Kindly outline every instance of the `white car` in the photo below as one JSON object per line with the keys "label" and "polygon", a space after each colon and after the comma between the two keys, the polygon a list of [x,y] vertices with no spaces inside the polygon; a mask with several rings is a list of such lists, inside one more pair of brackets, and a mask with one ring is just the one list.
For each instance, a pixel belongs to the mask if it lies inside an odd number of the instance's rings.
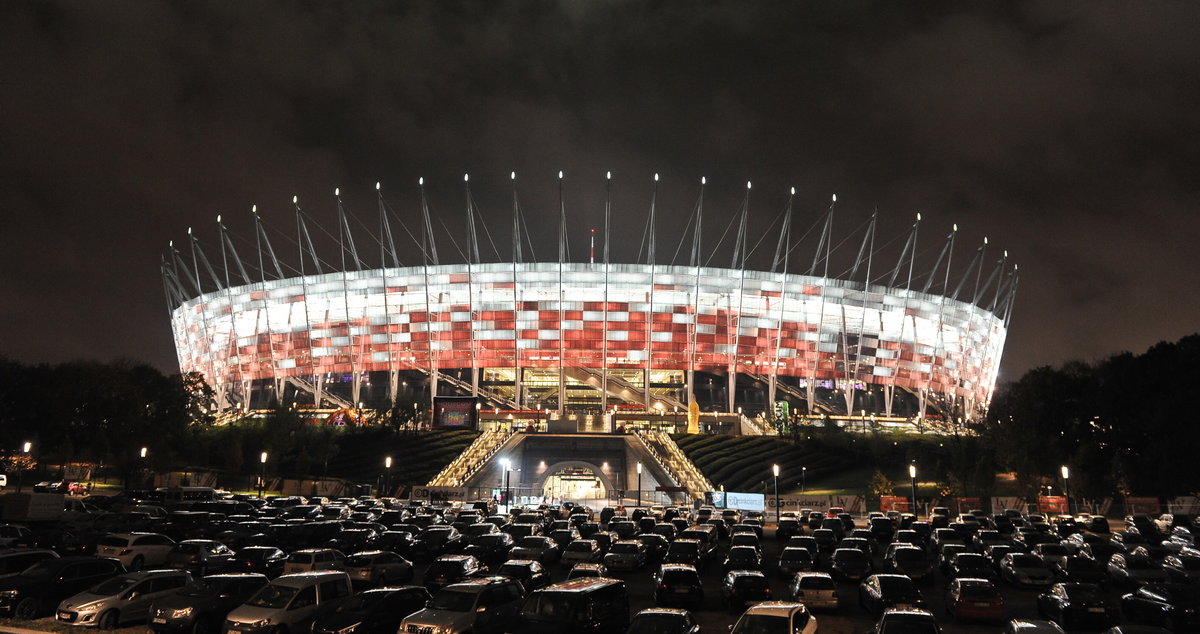
{"label": "white car", "polygon": [[829,610],[836,611],[838,607],[838,595],[835,583],[830,574],[821,572],[798,572],[794,576],[789,586],[789,594],[793,600],[802,603],[811,610]]}
{"label": "white car", "polygon": [[613,570],[621,569],[636,570],[644,566],[647,560],[647,547],[639,541],[627,540],[616,542],[603,557],[603,562],[608,569]]}
{"label": "white car", "polygon": [[762,632],[785,632],[799,634],[816,634],[818,630],[817,620],[802,603],[790,602],[763,602],[752,606],[743,613],[731,630],[731,634],[756,634]]}
{"label": "white car", "polygon": [[561,564],[568,567],[578,563],[596,563],[600,561],[602,554],[598,543],[594,540],[576,539],[566,546],[563,552],[561,559]]}
{"label": "white car", "polygon": [[97,543],[96,556],[117,559],[129,570],[136,571],[148,567],[165,567],[168,555],[176,545],[175,541],[165,535],[154,533],[113,533],[100,538]]}
{"label": "white car", "polygon": [[11,547],[16,540],[29,534],[29,529],[23,526],[8,524],[0,525],[0,547]]}

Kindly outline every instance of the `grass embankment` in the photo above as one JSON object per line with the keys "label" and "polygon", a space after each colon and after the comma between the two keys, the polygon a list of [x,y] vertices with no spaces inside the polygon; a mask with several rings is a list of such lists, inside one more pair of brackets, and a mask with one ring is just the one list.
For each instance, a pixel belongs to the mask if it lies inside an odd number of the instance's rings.
{"label": "grass embankment", "polygon": [[469,430],[439,431],[396,434],[393,430],[373,429],[345,435],[336,440],[340,450],[330,461],[328,472],[356,481],[371,481],[384,471],[384,460],[386,456],[392,456],[391,482],[398,484],[425,485],[479,436],[478,432]]}
{"label": "grass embankment", "polygon": [[856,489],[861,494],[863,484],[870,475],[869,471],[853,485],[845,479],[848,465],[855,465],[847,456],[823,449],[819,451],[807,444],[795,445],[774,437],[679,434],[672,436],[680,448],[715,486],[724,486],[726,491],[761,491],[764,481],[770,484],[772,480],[772,464],[779,464],[781,473],[779,484],[781,493],[801,492],[802,482],[806,492],[815,493],[817,489],[838,488]]}

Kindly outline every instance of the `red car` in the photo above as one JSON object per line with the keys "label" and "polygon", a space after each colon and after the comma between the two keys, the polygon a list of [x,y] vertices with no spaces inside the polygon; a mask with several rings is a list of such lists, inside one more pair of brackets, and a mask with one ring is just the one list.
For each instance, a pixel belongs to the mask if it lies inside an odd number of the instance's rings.
{"label": "red car", "polygon": [[959,578],[952,581],[947,591],[946,598],[947,611],[954,616],[957,621],[975,620],[1000,621],[1007,619],[1007,606],[996,585],[990,580],[974,578]]}

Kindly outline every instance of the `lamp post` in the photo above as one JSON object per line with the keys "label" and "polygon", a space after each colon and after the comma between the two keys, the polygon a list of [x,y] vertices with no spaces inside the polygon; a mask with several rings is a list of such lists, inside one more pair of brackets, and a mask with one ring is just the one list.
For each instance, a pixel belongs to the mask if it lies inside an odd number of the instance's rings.
{"label": "lamp post", "polygon": [[917,469],[914,462],[909,465],[908,471],[910,476],[912,495],[912,510],[914,514],[918,516],[916,480]]}
{"label": "lamp post", "polygon": [[641,504],[641,497],[642,477],[643,467],[641,462],[636,463],[636,470],[638,478],[637,481],[637,501],[636,508],[640,508]]}
{"label": "lamp post", "polygon": [[260,455],[260,472],[258,497],[262,499],[265,486],[265,467],[268,457],[268,452],[262,451]]}
{"label": "lamp post", "polygon": [[511,513],[511,504],[509,487],[510,483],[509,481],[511,468],[511,462],[509,458],[505,458],[500,461],[504,472],[503,487],[503,493],[506,513]]}
{"label": "lamp post", "polygon": [[1067,509],[1067,514],[1071,514],[1070,507],[1070,499],[1068,483],[1069,477],[1069,469],[1067,465],[1061,465],[1061,474],[1063,479],[1064,495],[1066,499]]}
{"label": "lamp post", "polygon": [[29,455],[33,444],[29,441],[23,442],[22,451],[25,455],[21,464],[17,472],[18,481],[17,492],[21,492],[23,481],[23,473],[28,462]]}
{"label": "lamp post", "polygon": [[390,495],[390,472],[392,465],[393,460],[391,456],[386,456],[384,461],[385,467],[385,484],[384,488],[385,492],[384,495]]}
{"label": "lamp post", "polygon": [[806,476],[807,466],[802,466],[802,493],[806,493]]}
{"label": "lamp post", "polygon": [[776,524],[777,528],[780,518],[780,500],[778,486],[778,479],[780,472],[780,468],[778,464],[773,464],[772,469],[774,480],[774,492],[776,512]]}

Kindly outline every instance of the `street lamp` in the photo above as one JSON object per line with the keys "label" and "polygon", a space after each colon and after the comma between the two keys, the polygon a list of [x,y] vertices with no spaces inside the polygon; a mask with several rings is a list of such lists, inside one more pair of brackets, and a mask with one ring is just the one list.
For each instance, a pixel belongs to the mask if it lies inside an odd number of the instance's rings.
{"label": "street lamp", "polygon": [[806,493],[806,476],[807,466],[802,466],[802,493]]}
{"label": "street lamp", "polygon": [[23,473],[28,462],[28,457],[31,451],[32,443],[28,441],[23,443],[22,450],[25,456],[17,472],[18,482],[17,493],[21,492],[23,477]]}
{"label": "street lamp", "polygon": [[1063,479],[1064,493],[1064,497],[1066,497],[1067,510],[1067,514],[1070,515],[1070,499],[1068,483],[1069,477],[1069,469],[1067,465],[1061,465],[1061,474]]}
{"label": "street lamp", "polygon": [[641,497],[642,477],[643,467],[641,462],[636,463],[636,470],[638,478],[637,487],[637,501],[636,508],[640,508],[641,504]]}
{"label": "street lamp", "polygon": [[912,510],[914,514],[918,516],[916,480],[917,469],[914,462],[909,465],[908,470],[910,477],[912,492]]}
{"label": "street lamp", "polygon": [[390,495],[390,472],[392,465],[392,456],[386,456],[384,461],[386,473],[385,478],[385,495]]}
{"label": "street lamp", "polygon": [[268,452],[262,451],[260,455],[260,472],[258,497],[262,499],[265,486],[265,467],[268,457]]}
{"label": "street lamp", "polygon": [[778,464],[773,464],[772,468],[774,479],[774,491],[776,511],[776,522],[777,528],[780,518],[780,500],[778,488],[778,479],[780,472],[780,468]]}
{"label": "street lamp", "polygon": [[511,505],[509,485],[510,485],[509,481],[511,468],[511,462],[509,458],[505,458],[500,461],[504,472],[504,480],[503,484],[504,488],[504,493],[505,509],[506,513],[511,514]]}
{"label": "street lamp", "polygon": [[143,446],[140,450],[139,455],[141,459],[145,459],[147,457],[148,449],[147,447]]}

